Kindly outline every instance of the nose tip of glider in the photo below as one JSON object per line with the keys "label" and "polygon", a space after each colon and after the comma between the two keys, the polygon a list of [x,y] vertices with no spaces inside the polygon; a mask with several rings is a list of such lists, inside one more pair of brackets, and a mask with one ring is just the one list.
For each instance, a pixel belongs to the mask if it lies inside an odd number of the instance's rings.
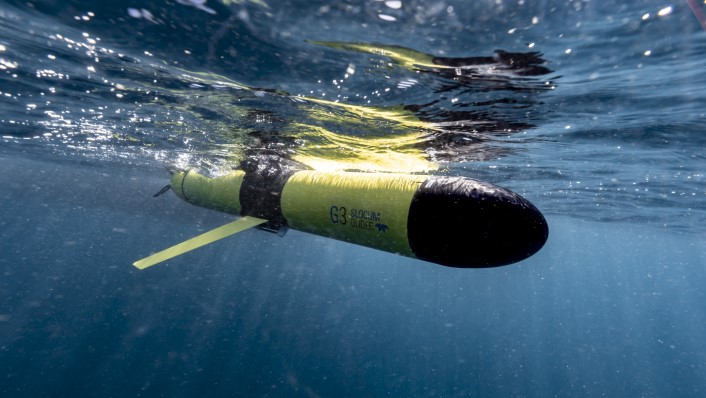
{"label": "nose tip of glider", "polygon": [[418,258],[452,267],[471,268],[495,267],[509,264],[526,259],[541,249],[548,238],[548,226],[546,220],[537,208],[524,198],[510,191],[482,182],[470,179],[440,177],[425,182],[415,196],[410,210],[409,231],[410,246]]}

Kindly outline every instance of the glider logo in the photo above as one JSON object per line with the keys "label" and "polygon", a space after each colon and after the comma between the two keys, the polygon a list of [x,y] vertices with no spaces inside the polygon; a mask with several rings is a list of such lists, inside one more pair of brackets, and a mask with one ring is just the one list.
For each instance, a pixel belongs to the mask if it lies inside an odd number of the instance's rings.
{"label": "glider logo", "polygon": [[378,232],[385,232],[387,231],[389,227],[386,224],[378,223],[374,225],[378,230]]}
{"label": "glider logo", "polygon": [[347,217],[346,208],[344,207],[331,206],[330,211],[330,219],[333,224],[340,224],[345,225],[347,222]]}
{"label": "glider logo", "polygon": [[333,205],[329,209],[329,215],[331,223],[343,225],[349,224],[353,228],[371,231],[385,232],[389,229],[388,225],[381,222],[381,216],[380,212],[366,210],[352,209],[348,210],[346,207]]}

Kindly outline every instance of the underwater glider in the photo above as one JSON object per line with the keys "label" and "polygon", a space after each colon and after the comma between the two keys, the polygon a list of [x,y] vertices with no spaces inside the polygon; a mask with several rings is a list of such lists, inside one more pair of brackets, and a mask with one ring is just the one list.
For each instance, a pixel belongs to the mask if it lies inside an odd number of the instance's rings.
{"label": "underwater glider", "polygon": [[274,156],[254,158],[244,161],[240,169],[220,177],[210,178],[189,170],[172,174],[171,187],[178,197],[195,205],[240,216],[237,220],[133,263],[137,268],[143,269],[204,245],[256,226],[269,231],[282,232],[289,228],[414,258],[450,267],[479,268],[502,266],[526,259],[541,249],[548,237],[548,225],[539,210],[520,195],[488,183],[469,178],[459,177],[357,172],[327,172],[304,169],[301,164]]}

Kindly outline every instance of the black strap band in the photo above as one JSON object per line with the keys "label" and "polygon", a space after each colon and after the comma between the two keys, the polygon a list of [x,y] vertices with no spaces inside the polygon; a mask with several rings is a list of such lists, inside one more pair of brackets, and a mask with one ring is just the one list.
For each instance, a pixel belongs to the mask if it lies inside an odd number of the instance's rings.
{"label": "black strap band", "polygon": [[240,164],[245,173],[239,196],[242,209],[241,214],[265,219],[269,222],[264,226],[275,231],[287,225],[281,209],[281,196],[283,188],[291,175],[298,171],[306,169],[302,164],[274,155],[262,155],[247,159]]}

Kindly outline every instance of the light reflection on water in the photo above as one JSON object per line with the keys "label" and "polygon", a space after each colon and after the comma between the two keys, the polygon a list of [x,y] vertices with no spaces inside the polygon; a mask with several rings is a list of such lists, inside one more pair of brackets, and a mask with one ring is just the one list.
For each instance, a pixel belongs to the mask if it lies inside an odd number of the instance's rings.
{"label": "light reflection on water", "polygon": [[[177,159],[219,174],[252,154],[276,152],[321,167],[343,169],[436,172],[479,176],[543,198],[551,211],[592,219],[609,219],[674,220],[685,230],[706,199],[698,166],[698,130],[703,118],[694,105],[701,96],[698,57],[686,62],[669,60],[670,48],[694,55],[704,46],[681,32],[694,17],[678,7],[643,5],[611,7],[573,2],[570,8],[548,8],[522,3],[513,11],[509,4],[435,2],[431,4],[414,1],[316,5],[307,3],[291,8],[255,2],[183,2],[161,6],[155,4],[86,6],[69,2],[62,8],[41,0],[31,8],[10,2],[3,6],[0,28],[0,100],[5,148],[105,161],[163,165]],[[669,215],[674,207],[693,209],[683,214]],[[379,13],[394,16],[396,21],[380,21]],[[656,121],[650,109],[666,109]],[[648,166],[630,159],[654,159]],[[682,170],[671,170],[677,158]],[[645,184],[645,174],[657,176]]]}

